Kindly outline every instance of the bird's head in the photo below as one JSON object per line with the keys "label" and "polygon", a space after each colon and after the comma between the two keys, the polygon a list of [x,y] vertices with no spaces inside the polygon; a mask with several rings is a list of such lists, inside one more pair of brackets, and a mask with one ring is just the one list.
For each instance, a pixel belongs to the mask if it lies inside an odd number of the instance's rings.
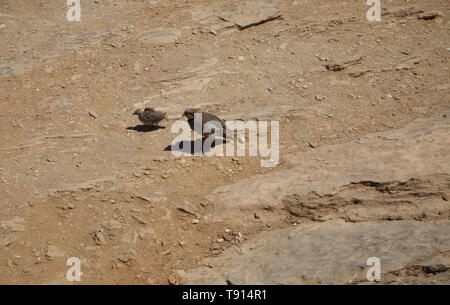
{"label": "bird's head", "polygon": [[197,110],[193,108],[189,108],[184,111],[183,116],[185,116],[189,119],[193,119],[194,118],[194,114],[198,111]]}
{"label": "bird's head", "polygon": [[142,110],[140,109],[138,109],[134,111],[133,115],[138,115],[142,113]]}

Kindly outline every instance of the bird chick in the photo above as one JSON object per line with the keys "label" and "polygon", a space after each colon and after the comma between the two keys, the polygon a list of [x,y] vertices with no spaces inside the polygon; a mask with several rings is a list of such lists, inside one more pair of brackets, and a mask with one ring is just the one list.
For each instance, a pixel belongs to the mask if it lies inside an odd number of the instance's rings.
{"label": "bird chick", "polygon": [[152,126],[154,125],[158,126],[159,122],[166,118],[166,113],[165,113],[161,111],[157,111],[150,107],[148,107],[143,110],[139,109],[134,112],[133,115],[137,115],[139,119],[143,124],[147,126]]}

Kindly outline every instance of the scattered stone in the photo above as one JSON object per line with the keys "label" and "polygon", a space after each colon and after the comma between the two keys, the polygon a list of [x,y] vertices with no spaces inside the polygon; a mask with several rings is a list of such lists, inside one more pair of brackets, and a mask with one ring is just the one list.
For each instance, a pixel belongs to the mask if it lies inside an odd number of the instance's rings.
{"label": "scattered stone", "polygon": [[421,58],[415,57],[408,59],[407,61],[396,66],[395,65],[395,70],[408,70],[413,68],[414,66],[415,65],[421,62]]}
{"label": "scattered stone", "polygon": [[350,77],[357,78],[362,76],[368,73],[373,71],[372,69],[364,68],[359,69],[355,68],[356,69],[349,69],[349,71],[348,73]]}
{"label": "scattered stone", "polygon": [[221,250],[219,249],[213,249],[212,251],[211,249],[211,254],[215,255],[219,255],[221,252]]}
{"label": "scattered stone", "polygon": [[159,168],[155,165],[149,165],[151,166],[146,166],[142,168],[142,169],[146,171],[156,170]]}
{"label": "scattered stone", "polygon": [[444,196],[443,194],[441,198],[445,201],[449,201],[448,200],[447,194],[444,194]]}
{"label": "scattered stone", "polygon": [[328,61],[329,59],[330,58],[320,55],[316,55],[317,58],[321,61]]}
{"label": "scattered stone", "polygon": [[46,158],[47,162],[53,163],[57,161],[55,157],[51,156],[50,156]]}
{"label": "scattered stone", "polygon": [[95,113],[97,112],[91,111],[90,110],[89,114],[91,117],[96,118],[99,116]]}
{"label": "scattered stone", "polygon": [[138,233],[135,231],[127,231],[122,237],[121,241],[127,243],[136,244],[138,236]]}
{"label": "scattered stone", "polygon": [[101,245],[106,243],[105,239],[102,233],[104,231],[101,229],[96,229],[90,233],[93,239],[97,245]]}
{"label": "scattered stone", "polygon": [[199,222],[199,220],[197,219],[193,219],[192,222],[192,224],[198,224]]}
{"label": "scattered stone", "polygon": [[131,216],[141,224],[147,224],[149,223],[145,220],[136,215],[133,215]]}
{"label": "scattered stone", "polygon": [[64,252],[57,247],[52,245],[48,245],[47,248],[46,254],[45,254],[47,258],[51,259],[53,258],[57,258],[64,257]]}
{"label": "scattered stone", "polygon": [[171,249],[168,249],[159,253],[161,256],[166,256],[170,254],[172,252],[173,248],[169,248]]}
{"label": "scattered stone", "polygon": [[139,232],[139,236],[142,240],[146,239],[151,241],[155,240],[155,235],[156,237],[154,230],[151,228],[144,228],[146,229],[141,229]]}
{"label": "scattered stone", "polygon": [[197,216],[195,212],[189,207],[185,205],[178,205],[176,209],[180,211],[191,215],[195,217]]}
{"label": "scattered stone", "polygon": [[181,282],[180,281],[178,277],[175,273],[173,273],[169,276],[168,281],[170,285],[177,285]]}
{"label": "scattered stone", "polygon": [[117,259],[123,263],[129,263],[137,254],[136,250],[132,248],[130,248],[122,253]]}
{"label": "scattered stone", "polygon": [[385,8],[387,7],[382,8],[381,16],[393,14],[394,16],[400,18],[419,13],[421,13],[424,11],[415,8],[414,6],[400,6],[396,7],[391,7]]}
{"label": "scattered stone", "polygon": [[321,101],[326,99],[326,97],[325,96],[317,95],[316,94],[315,98],[317,101]]}
{"label": "scattered stone", "polygon": [[224,169],[223,165],[219,162],[217,162],[216,165],[217,169],[221,171],[225,170]]}
{"label": "scattered stone", "polygon": [[214,34],[215,35],[217,35],[226,31],[232,30],[235,29],[235,24],[231,22],[223,22],[221,23],[212,25],[210,28],[210,32]]}
{"label": "scattered stone", "polygon": [[219,17],[224,20],[236,24],[239,30],[242,30],[252,26],[255,26],[281,17],[281,13],[280,9],[278,5],[266,3],[258,2],[251,2],[238,7],[233,10],[220,14]]}
{"label": "scattered stone", "polygon": [[204,201],[203,201],[199,204],[203,207],[204,207],[208,206],[208,202]]}
{"label": "scattered stone", "polygon": [[165,44],[174,42],[180,38],[181,36],[181,31],[175,28],[170,28],[166,29],[162,29],[157,32],[151,34],[146,36],[139,39],[141,42],[153,44]]}
{"label": "scattered stone", "polygon": [[32,254],[36,257],[40,257],[40,252],[37,248],[33,248],[32,250]]}
{"label": "scattered stone", "polygon": [[11,244],[12,240],[12,236],[8,235],[6,236],[1,236],[0,239],[0,247],[7,246],[9,246]]}
{"label": "scattered stone", "polygon": [[70,203],[63,203],[59,205],[58,204],[58,208],[60,208],[62,210],[69,210],[74,209],[74,205],[73,204],[69,202]]}
{"label": "scattered stone", "polygon": [[363,58],[363,56],[357,55],[349,57],[343,58],[328,62],[325,66],[326,66],[327,70],[332,71],[340,71],[345,69],[356,64],[359,64]]}
{"label": "scattered stone", "polygon": [[233,238],[232,234],[230,234],[230,232],[232,230],[228,230],[229,232],[226,232],[222,234],[222,238],[227,241],[231,241]]}
{"label": "scattered stone", "polygon": [[25,231],[25,225],[24,227],[25,220],[22,218],[18,217],[14,218],[15,219],[4,221],[0,221],[0,228],[7,231],[12,232],[20,232]]}
{"label": "scattered stone", "polygon": [[442,16],[442,13],[437,11],[432,11],[424,13],[417,15],[418,19],[428,20],[432,20],[438,17]]}
{"label": "scattered stone", "polygon": [[165,197],[147,197],[139,195],[136,196],[136,197],[148,202],[153,203],[160,203],[165,201],[168,199]]}
{"label": "scattered stone", "polygon": [[121,226],[122,226],[120,222],[114,220],[110,220],[108,221],[103,221],[101,224],[102,227],[108,230],[113,230],[121,228]]}

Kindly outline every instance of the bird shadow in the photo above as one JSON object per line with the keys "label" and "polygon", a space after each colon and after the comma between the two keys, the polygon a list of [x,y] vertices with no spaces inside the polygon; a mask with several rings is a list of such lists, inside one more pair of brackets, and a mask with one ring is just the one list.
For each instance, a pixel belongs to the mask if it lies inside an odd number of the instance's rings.
{"label": "bird shadow", "polygon": [[133,130],[139,132],[150,132],[155,131],[159,129],[163,129],[167,128],[163,126],[158,126],[154,125],[150,126],[146,125],[138,125],[134,126],[125,128],[128,130]]}
{"label": "bird shadow", "polygon": [[186,140],[182,141],[179,141],[172,145],[168,145],[164,150],[165,151],[177,151],[194,155],[196,154],[200,154],[211,151],[211,149],[209,148],[214,148],[215,146],[223,144],[229,142],[225,140],[223,140],[221,144],[219,139],[218,143],[214,142],[211,143],[211,147],[207,147],[208,148],[204,149],[203,144],[204,143],[202,139],[197,139],[194,141],[190,141]]}

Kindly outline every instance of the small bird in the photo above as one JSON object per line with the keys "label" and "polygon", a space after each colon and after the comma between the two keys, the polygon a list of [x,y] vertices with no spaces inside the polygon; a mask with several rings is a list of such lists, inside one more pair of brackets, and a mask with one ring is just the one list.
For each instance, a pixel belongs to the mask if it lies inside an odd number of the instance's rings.
{"label": "small bird", "polygon": [[136,110],[133,114],[133,115],[137,115],[139,119],[143,124],[147,126],[151,126],[155,125],[158,126],[158,123],[162,120],[166,118],[166,113],[165,113],[161,111],[157,111],[150,107],[146,107],[143,112],[141,109]]}
{"label": "small bird", "polygon": [[[225,139],[227,135],[225,122],[216,116],[210,113],[206,112],[199,112],[197,109],[189,108],[184,111],[183,116],[186,116],[189,125],[191,129],[195,131],[195,114],[201,114],[202,116],[201,128],[202,132],[202,137],[205,138],[215,133],[217,127],[218,128],[222,129],[222,134]],[[211,131],[209,132],[205,132],[205,127]]]}

